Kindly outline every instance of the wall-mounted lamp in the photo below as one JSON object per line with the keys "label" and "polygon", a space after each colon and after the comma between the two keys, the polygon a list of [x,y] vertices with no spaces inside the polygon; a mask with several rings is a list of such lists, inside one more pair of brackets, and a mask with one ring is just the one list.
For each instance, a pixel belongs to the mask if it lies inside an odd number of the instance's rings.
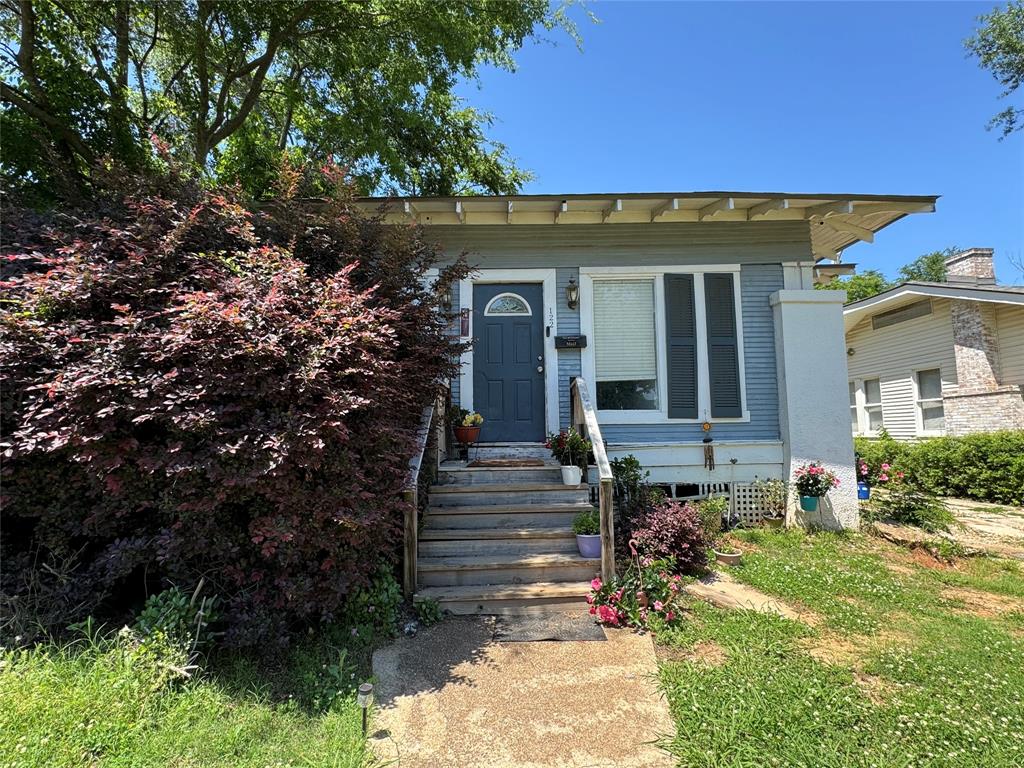
{"label": "wall-mounted lamp", "polygon": [[453,292],[452,287],[450,284],[444,291],[441,297],[441,303],[446,312],[450,312],[453,304]]}
{"label": "wall-mounted lamp", "polygon": [[579,302],[579,287],[574,278],[570,278],[569,282],[566,287],[565,291],[567,303],[569,309],[577,309]]}

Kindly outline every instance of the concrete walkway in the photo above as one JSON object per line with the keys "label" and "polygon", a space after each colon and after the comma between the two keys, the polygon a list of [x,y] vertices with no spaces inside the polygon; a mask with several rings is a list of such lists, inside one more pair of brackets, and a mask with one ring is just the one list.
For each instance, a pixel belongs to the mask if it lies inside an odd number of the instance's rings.
{"label": "concrete walkway", "polygon": [[[384,763],[406,768],[666,768],[674,764],[670,756],[652,743],[659,738],[672,737],[673,725],[666,702],[656,689],[657,666],[651,638],[622,630],[604,630],[604,641],[501,642],[497,637],[497,620],[487,617],[452,617],[412,638],[402,638],[373,654],[377,704],[369,741]],[[577,620],[587,622],[591,619],[581,610]]]}

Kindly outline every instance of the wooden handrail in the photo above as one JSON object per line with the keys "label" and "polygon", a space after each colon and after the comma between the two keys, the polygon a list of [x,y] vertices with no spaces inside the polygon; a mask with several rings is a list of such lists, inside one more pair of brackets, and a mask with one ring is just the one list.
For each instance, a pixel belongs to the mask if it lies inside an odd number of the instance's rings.
{"label": "wooden handrail", "polygon": [[403,526],[404,530],[403,587],[406,597],[410,596],[417,590],[417,574],[419,490],[421,472],[424,467],[424,460],[432,432],[436,434],[435,448],[437,457],[430,471],[435,472],[439,468],[446,449],[445,419],[447,400],[447,385],[442,385],[434,403],[424,408],[416,438],[415,448],[409,462],[409,467],[404,494],[407,505]]}
{"label": "wooden handrail", "polygon": [[573,378],[571,385],[572,422],[580,433],[586,436],[591,442],[599,479],[599,506],[601,541],[602,545],[601,570],[603,580],[607,582],[615,579],[614,519],[613,521],[613,476],[595,410],[585,381],[581,378]]}

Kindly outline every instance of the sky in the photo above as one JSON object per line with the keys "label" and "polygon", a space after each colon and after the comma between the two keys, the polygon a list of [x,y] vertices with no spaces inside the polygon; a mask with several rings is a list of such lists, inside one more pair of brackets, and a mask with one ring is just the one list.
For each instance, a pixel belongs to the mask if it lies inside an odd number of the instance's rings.
{"label": "sky", "polygon": [[699,191],[708,190],[941,195],[936,213],[909,215],[878,234],[874,244],[859,243],[847,249],[842,260],[895,277],[897,268],[924,253],[951,247],[994,247],[999,281],[1024,284],[1024,276],[1010,265],[1009,257],[1024,258],[1024,130],[1000,142],[998,131],[986,131],[987,120],[1007,106],[996,79],[967,57],[961,42],[975,30],[975,19],[996,4],[945,2],[589,2],[586,6],[601,22],[592,24],[578,7],[571,10],[582,36],[582,51],[563,32],[546,33],[547,42],[529,42],[516,56],[517,72],[485,68],[480,83],[464,83],[459,92],[473,106],[495,114],[491,137],[506,144],[518,163],[537,175],[523,193]]}

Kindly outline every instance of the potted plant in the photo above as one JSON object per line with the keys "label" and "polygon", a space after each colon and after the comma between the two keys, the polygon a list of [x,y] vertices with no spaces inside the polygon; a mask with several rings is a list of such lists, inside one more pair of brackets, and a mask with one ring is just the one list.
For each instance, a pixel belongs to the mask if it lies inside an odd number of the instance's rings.
{"label": "potted plant", "polygon": [[578,514],[572,523],[572,529],[575,535],[579,553],[583,558],[600,558],[602,549],[600,531],[600,518],[597,510],[592,509]]}
{"label": "potted plant", "polygon": [[788,494],[788,487],[786,482],[780,479],[770,479],[766,480],[756,480],[754,485],[763,514],[763,522],[770,528],[780,528],[784,525]]}
{"label": "potted plant", "polygon": [[826,495],[831,488],[839,486],[839,480],[837,476],[818,462],[813,462],[799,467],[794,471],[794,483],[800,498],[800,508],[806,512],[814,512],[818,510],[820,498]]}
{"label": "potted plant", "polygon": [[724,496],[710,496],[699,503],[700,514],[706,540],[711,548],[717,562],[728,565],[734,565],[739,564],[743,552],[723,538],[723,521],[729,513],[729,499]]}
{"label": "potted plant", "polygon": [[484,418],[478,413],[472,412],[462,408],[458,408],[453,411],[451,422],[454,434],[457,441],[464,445],[472,445],[478,441]]}
{"label": "potted plant", "polygon": [[545,445],[551,452],[552,456],[558,460],[561,466],[562,479],[565,485],[575,486],[580,484],[582,479],[582,472],[586,464],[588,454],[591,449],[591,443],[572,427],[555,434],[549,434]]}

